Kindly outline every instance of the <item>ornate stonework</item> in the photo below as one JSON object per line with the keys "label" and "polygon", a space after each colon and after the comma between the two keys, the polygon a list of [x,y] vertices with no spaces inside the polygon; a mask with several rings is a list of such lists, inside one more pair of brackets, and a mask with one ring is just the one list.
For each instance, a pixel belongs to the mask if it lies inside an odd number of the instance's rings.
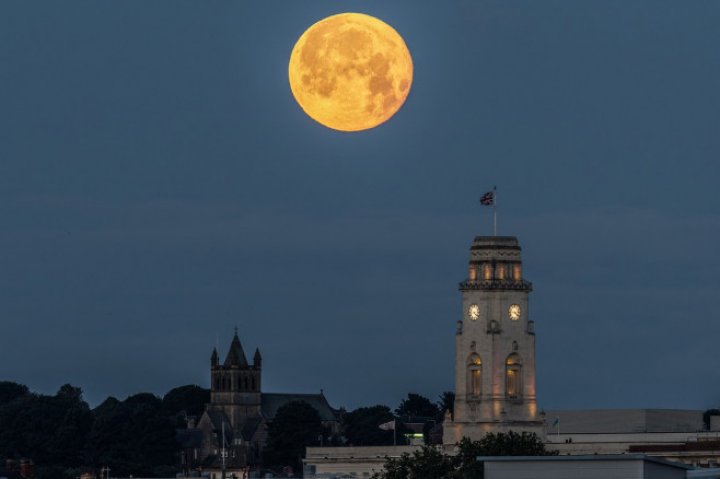
{"label": "ornate stonework", "polygon": [[453,417],[444,423],[444,444],[453,444],[465,436],[479,440],[486,432],[528,431],[543,435],[543,424],[538,416],[535,393],[535,342],[534,325],[529,316],[528,298],[533,285],[522,277],[521,249],[515,237],[495,236],[480,236],[475,238],[471,249],[468,278],[459,285],[462,296],[462,317],[456,333],[455,386],[456,397]]}

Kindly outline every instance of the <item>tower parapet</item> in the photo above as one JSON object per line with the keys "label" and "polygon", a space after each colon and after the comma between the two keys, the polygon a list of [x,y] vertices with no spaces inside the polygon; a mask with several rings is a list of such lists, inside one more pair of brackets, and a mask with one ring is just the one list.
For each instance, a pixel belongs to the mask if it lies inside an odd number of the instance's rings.
{"label": "tower parapet", "polygon": [[521,249],[516,237],[509,236],[476,236],[470,250],[470,256],[468,278],[459,285],[460,291],[477,290],[509,290],[532,291],[532,283],[522,278],[522,270]]}

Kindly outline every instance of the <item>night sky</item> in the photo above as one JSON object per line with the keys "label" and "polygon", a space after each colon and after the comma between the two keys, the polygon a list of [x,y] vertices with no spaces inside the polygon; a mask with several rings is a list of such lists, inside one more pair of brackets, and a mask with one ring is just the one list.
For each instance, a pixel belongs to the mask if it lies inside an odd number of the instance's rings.
{"label": "night sky", "polygon": [[[479,205],[480,194],[498,185],[498,233],[518,236],[523,248],[524,274],[534,284],[529,315],[536,323],[538,402],[541,408],[654,407],[703,409],[720,405],[719,349],[720,179],[720,3],[712,1],[289,1],[5,1],[0,2],[0,380],[18,381],[39,392],[53,393],[66,381],[82,388],[90,404],[147,390],[162,395],[173,387],[192,383],[209,386],[210,353],[218,340],[223,359],[236,326],[248,356],[259,346],[263,355],[263,389],[268,392],[324,392],[333,406],[351,408],[383,402],[394,408],[408,391],[435,398],[452,387],[455,323],[462,315],[458,282],[465,279],[472,237],[492,233],[492,209]],[[404,36],[413,57],[416,76],[408,100],[396,116],[376,129],[350,134],[329,130],[308,118],[291,97],[286,68],[294,42],[314,21],[346,10],[377,16]]]}

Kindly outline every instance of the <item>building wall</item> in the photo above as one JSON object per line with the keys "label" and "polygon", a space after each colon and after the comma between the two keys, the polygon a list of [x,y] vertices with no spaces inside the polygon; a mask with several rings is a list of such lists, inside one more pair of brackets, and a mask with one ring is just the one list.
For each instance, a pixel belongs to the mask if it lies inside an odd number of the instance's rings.
{"label": "building wall", "polygon": [[686,471],[683,471],[670,468],[661,464],[646,462],[644,465],[644,472],[643,479],[686,479]]}
{"label": "building wall", "polygon": [[[645,479],[642,465],[642,461],[591,461],[539,462],[533,461],[513,462],[484,462],[485,479],[525,479],[529,478],[536,479]],[[684,471],[682,475],[675,477],[684,479]]]}
{"label": "building wall", "polygon": [[314,475],[353,475],[358,478],[369,477],[383,469],[386,457],[399,458],[403,453],[411,454],[421,446],[366,446],[364,447],[307,447],[306,452],[305,465],[315,469]]}
{"label": "building wall", "polygon": [[[657,409],[590,409],[586,410],[546,410],[546,422],[550,425],[559,417],[559,428],[561,433],[638,433],[695,432],[704,430],[703,411],[697,410]],[[555,432],[555,427],[548,428],[548,434]]]}
{"label": "building wall", "polygon": [[717,416],[711,416],[710,419],[710,430],[713,431],[720,431],[720,416],[716,415]]}
{"label": "building wall", "polygon": [[[706,434],[688,433],[633,433],[629,434],[575,434],[561,435],[558,443],[556,435],[548,435],[548,439],[554,442],[545,443],[548,450],[558,450],[560,455],[623,454],[634,452],[662,458],[693,466],[706,467],[720,465],[720,447],[713,449],[695,449],[686,447],[687,444],[703,444],[707,438]],[[571,439],[570,443],[562,442]]]}

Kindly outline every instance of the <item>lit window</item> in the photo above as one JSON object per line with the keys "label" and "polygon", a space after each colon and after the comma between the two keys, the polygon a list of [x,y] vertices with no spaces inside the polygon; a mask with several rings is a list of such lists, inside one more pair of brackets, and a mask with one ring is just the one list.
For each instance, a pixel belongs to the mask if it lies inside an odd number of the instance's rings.
{"label": "lit window", "polygon": [[522,278],[522,268],[520,263],[516,263],[513,267],[513,279],[516,281],[520,281]]}
{"label": "lit window", "polygon": [[506,396],[513,399],[522,397],[522,362],[520,356],[515,353],[509,355],[506,361]]}
{"label": "lit window", "polygon": [[486,280],[491,280],[492,278],[492,268],[490,264],[485,262],[482,266],[483,275],[483,279]]}

